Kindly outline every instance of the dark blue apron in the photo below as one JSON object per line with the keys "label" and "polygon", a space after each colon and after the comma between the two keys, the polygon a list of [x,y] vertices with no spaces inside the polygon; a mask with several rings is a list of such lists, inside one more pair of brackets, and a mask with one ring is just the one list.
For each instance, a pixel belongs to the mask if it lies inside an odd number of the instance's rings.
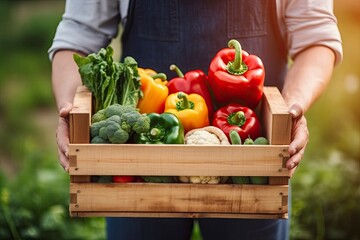
{"label": "dark blue apron", "polygon": [[[210,62],[218,51],[227,46],[228,41],[235,38],[240,41],[242,48],[252,54],[258,55],[264,62],[266,74],[265,85],[270,86],[276,86],[282,90],[283,82],[287,67],[287,54],[286,45],[281,37],[277,23],[275,1],[262,0],[130,0],[129,12],[122,38],[122,56],[133,56],[137,61],[140,67],[153,69],[159,72],[164,72],[171,78],[177,75],[169,70],[169,66],[175,62],[184,72],[194,69],[200,69],[207,73]],[[125,218],[107,218],[107,239],[175,239],[189,239],[192,229],[193,219]],[[204,239],[287,239],[289,221],[284,220],[230,219],[198,219]]]}
{"label": "dark blue apron", "polygon": [[229,0],[225,1],[211,0],[135,0],[130,2],[128,20],[122,38],[123,56],[133,56],[143,68],[152,68],[157,71],[164,72],[170,77],[174,77],[175,73],[169,71],[170,64],[175,63],[185,72],[194,69],[200,69],[207,73],[209,64],[212,59],[219,50],[227,46],[228,41],[234,38],[241,42],[242,48],[251,54],[257,55],[263,60],[266,72],[265,85],[270,86],[276,86],[282,89],[283,81],[287,66],[287,53],[286,46],[279,32],[276,15],[275,1],[261,0]]}

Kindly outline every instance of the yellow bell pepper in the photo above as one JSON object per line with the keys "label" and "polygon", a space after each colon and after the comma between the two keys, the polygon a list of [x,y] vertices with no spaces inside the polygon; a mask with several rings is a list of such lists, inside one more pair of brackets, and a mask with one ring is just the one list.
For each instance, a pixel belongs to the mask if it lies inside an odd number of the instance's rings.
{"label": "yellow bell pepper", "polygon": [[139,101],[137,106],[139,109],[140,113],[163,113],[164,109],[165,101],[169,93],[168,87],[166,85],[167,83],[165,74],[160,73],[158,74],[155,70],[150,69],[137,68],[141,79],[141,89],[143,93],[143,97]]}
{"label": "yellow bell pepper", "polygon": [[182,123],[184,127],[185,133],[193,129],[200,128],[207,126],[209,126],[208,109],[206,103],[204,99],[201,95],[197,94],[190,94],[188,95],[182,92],[178,92],[169,95],[166,100],[165,105],[165,112],[172,113],[178,117]]}

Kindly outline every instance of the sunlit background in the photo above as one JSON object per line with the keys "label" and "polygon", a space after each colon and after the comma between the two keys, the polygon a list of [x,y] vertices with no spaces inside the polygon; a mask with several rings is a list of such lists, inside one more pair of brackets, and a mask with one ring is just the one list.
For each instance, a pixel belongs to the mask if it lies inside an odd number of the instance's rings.
{"label": "sunlit background", "polygon": [[[105,239],[104,218],[70,219],[68,212],[69,195],[68,190],[69,180],[67,175],[58,164],[55,139],[55,130],[57,123],[57,114],[51,90],[51,70],[47,52],[64,9],[64,1],[7,1],[1,0],[0,5],[0,231],[0,239]],[[351,240],[360,239],[360,169],[360,41],[360,1],[352,0],[335,0],[335,9],[344,44],[344,60],[335,70],[331,83],[326,92],[307,114],[310,131],[310,142],[303,161],[292,180],[293,191],[291,230],[291,239],[344,239]],[[196,233],[192,239],[202,239]]]}

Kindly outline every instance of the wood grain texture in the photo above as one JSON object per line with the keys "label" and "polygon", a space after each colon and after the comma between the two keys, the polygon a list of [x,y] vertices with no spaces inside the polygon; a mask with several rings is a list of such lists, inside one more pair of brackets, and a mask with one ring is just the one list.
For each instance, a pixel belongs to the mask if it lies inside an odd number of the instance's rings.
{"label": "wood grain texture", "polygon": [[228,213],[237,214],[241,213],[250,214],[274,214],[278,215],[287,213],[287,201],[284,201],[288,194],[288,185],[273,186],[257,185],[243,185],[227,184],[213,185],[197,184],[133,183],[117,184],[113,183],[105,184],[80,184],[72,183],[70,186],[70,192],[73,200],[70,204],[70,211],[79,212],[131,212],[168,213],[172,212],[177,213]]}

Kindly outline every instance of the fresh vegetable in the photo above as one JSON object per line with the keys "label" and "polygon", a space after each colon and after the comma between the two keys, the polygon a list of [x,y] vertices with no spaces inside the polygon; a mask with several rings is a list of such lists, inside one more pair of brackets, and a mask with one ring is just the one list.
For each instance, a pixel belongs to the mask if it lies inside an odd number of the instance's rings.
{"label": "fresh vegetable", "polygon": [[269,145],[269,143],[268,139],[267,139],[264,137],[259,137],[255,139],[254,142],[255,145]]}
{"label": "fresh vegetable", "polygon": [[90,54],[86,57],[74,54],[73,58],[79,68],[79,72],[81,76],[82,82],[94,95],[94,102],[95,112],[108,106],[114,103],[117,103],[116,86],[121,74],[121,64],[113,60],[113,50],[110,46],[105,49],[103,48],[98,51],[100,52]]}
{"label": "fresh vegetable", "polygon": [[141,82],[140,77],[138,73],[138,67],[137,63],[135,59],[131,57],[124,57],[124,63],[120,66],[122,66],[119,82],[118,80],[116,87],[117,100],[120,105],[129,105],[135,107],[137,106],[139,99],[142,99]]}
{"label": "fresh vegetable", "polygon": [[[232,176],[231,178],[233,183],[238,184],[251,184],[251,181],[249,176]],[[241,139],[237,131],[235,130],[230,130],[229,137],[230,135],[231,144],[234,145],[241,145]]]}
{"label": "fresh vegetable", "polygon": [[231,131],[230,129],[229,135],[230,141],[232,145],[241,145],[242,143],[242,141],[237,131],[233,129]]}
{"label": "fresh vegetable", "polygon": [[112,176],[100,176],[94,175],[90,177],[91,181],[91,182],[102,183],[111,183],[112,181]]}
{"label": "fresh vegetable", "polygon": [[[211,145],[213,144],[218,145],[230,145],[230,144],[226,136],[219,128],[211,126],[206,127],[192,130],[185,134],[185,143],[192,145]],[[178,178],[180,182],[187,183],[215,184],[227,181],[227,177],[215,176],[179,176]]]}
{"label": "fresh vegetable", "polygon": [[166,79],[166,75],[162,73],[158,73],[151,69],[147,69],[137,68],[141,79],[141,90],[143,93],[143,97],[138,101],[138,106],[140,113],[161,113],[164,111],[165,101],[169,93],[168,87],[166,86],[167,82]]}
{"label": "fresh vegetable", "polygon": [[237,131],[241,139],[245,139],[250,136],[252,138],[256,138],[260,136],[261,132],[261,124],[255,112],[251,109],[242,105],[236,103],[232,103],[225,106],[219,109],[215,112],[213,120],[212,125],[220,128],[227,136],[229,140],[230,138],[229,134],[231,130]]}
{"label": "fresh vegetable", "polygon": [[85,57],[75,54],[73,57],[79,68],[79,72],[83,83],[93,94],[94,98],[94,111],[97,112],[115,103],[118,103],[122,105],[130,105],[136,107],[139,99],[142,95],[140,87],[141,84],[137,69],[137,62],[131,57],[126,57],[123,63],[118,62],[113,60],[113,49],[110,47],[100,49],[98,53],[92,53]]}
{"label": "fresh vegetable", "polygon": [[156,113],[151,113],[146,115],[150,120],[150,126],[148,131],[140,133],[134,133],[133,138],[133,142],[141,144],[184,144],[184,129],[181,122],[174,114],[168,113],[164,113],[160,114]]}
{"label": "fresh vegetable", "polygon": [[185,144],[204,145],[214,144],[219,145],[230,145],[230,144],[226,136],[222,130],[216,127],[212,126],[208,126],[202,128],[194,129],[186,133],[185,138]]}
{"label": "fresh vegetable", "polygon": [[180,176],[179,179],[180,182],[185,183],[203,184],[219,184],[222,180],[222,178],[218,176]]}
{"label": "fresh vegetable", "polygon": [[133,176],[113,176],[112,178],[112,182],[119,183],[135,182],[136,178]]}
{"label": "fresh vegetable", "polygon": [[150,127],[150,119],[144,114],[139,113],[134,107],[128,105],[124,106],[119,104],[114,104],[96,113],[92,117],[92,123],[90,129],[91,143],[126,143],[130,137],[134,132],[140,134],[148,131]]}
{"label": "fresh vegetable", "polygon": [[170,94],[166,100],[165,105],[165,111],[173,114],[177,116],[183,124],[185,132],[187,132],[193,129],[198,128],[204,127],[209,125],[209,122],[207,106],[203,97],[198,94],[190,94],[188,95],[182,92]]}
{"label": "fresh vegetable", "polygon": [[214,112],[214,108],[210,92],[207,86],[206,87],[207,81],[207,76],[203,71],[199,70],[193,70],[188,72],[184,75],[180,69],[175,65],[173,63],[170,67],[170,70],[175,71],[178,76],[168,81],[167,85],[169,89],[169,94],[180,92],[183,92],[187,94],[195,93],[201,95],[204,99],[206,103],[208,109],[209,117],[211,118]]}
{"label": "fresh vegetable", "polygon": [[[161,114],[155,113],[146,114],[150,120],[150,127],[147,132],[139,133],[134,133],[133,138],[133,142],[140,144],[184,144],[184,129],[180,121],[174,114],[168,113],[163,113]],[[169,183],[174,181],[173,177],[169,176],[142,176],[143,180],[146,182],[165,183]]]}
{"label": "fresh vegetable", "polygon": [[[251,183],[257,185],[263,185],[268,184],[269,180],[269,178],[268,177],[258,176],[251,176],[250,179]],[[268,145],[269,143],[269,141],[264,137],[259,137],[254,140],[255,141],[251,140],[252,144],[257,145]]]}
{"label": "fresh vegetable", "polygon": [[171,183],[175,182],[174,178],[171,176],[142,176],[142,178],[145,182],[160,183]]}
{"label": "fresh vegetable", "polygon": [[249,137],[245,139],[244,144],[245,145],[254,145],[254,140],[253,142],[252,138],[250,138],[250,135]]}
{"label": "fresh vegetable", "polygon": [[208,75],[208,81],[209,85],[212,90],[216,102],[220,107],[230,103],[239,103],[250,108],[254,109],[258,104],[262,98],[265,74],[264,66],[260,58],[254,55],[249,55],[246,51],[242,51],[240,43],[236,40],[230,40],[228,44],[229,48],[225,48],[219,51],[210,63]]}

